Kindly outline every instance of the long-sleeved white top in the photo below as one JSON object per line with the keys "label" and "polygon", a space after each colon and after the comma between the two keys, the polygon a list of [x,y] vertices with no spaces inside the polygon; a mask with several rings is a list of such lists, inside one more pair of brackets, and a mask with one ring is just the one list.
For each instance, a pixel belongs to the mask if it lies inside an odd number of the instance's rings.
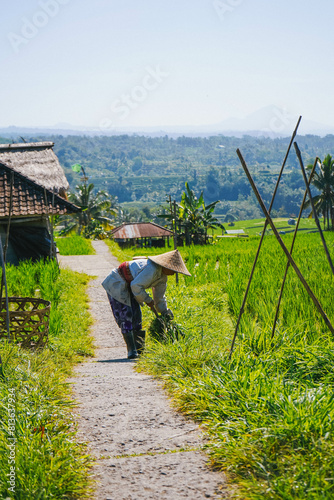
{"label": "long-sleeved white top", "polygon": [[[145,290],[152,287],[152,291],[154,304],[158,312],[162,313],[167,311],[167,304],[165,294],[167,283],[167,276],[162,271],[162,267],[147,259],[140,259],[128,262],[131,274],[134,279],[130,284],[131,291],[136,299],[140,304],[144,303],[148,303],[153,300]],[[129,287],[128,283],[122,278],[116,267],[105,279],[102,284],[108,294],[116,300],[131,307],[131,301]]]}

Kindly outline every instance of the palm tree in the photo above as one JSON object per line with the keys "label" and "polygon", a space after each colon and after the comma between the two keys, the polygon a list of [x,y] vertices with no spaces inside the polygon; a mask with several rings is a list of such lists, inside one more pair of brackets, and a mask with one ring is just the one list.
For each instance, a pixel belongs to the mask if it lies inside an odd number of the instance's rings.
{"label": "palm tree", "polygon": [[112,228],[113,221],[111,216],[115,216],[117,212],[115,199],[102,190],[98,191],[95,195],[93,192],[94,184],[87,184],[85,178],[83,183],[76,186],[76,192],[69,195],[69,200],[83,210],[71,216],[70,222],[62,232],[63,234],[67,234],[73,231],[75,231],[81,234],[83,230],[88,234],[91,232],[95,233],[99,228],[110,229]]}
{"label": "palm tree", "polygon": [[[319,163],[319,172],[315,171],[313,176],[312,183],[316,189],[320,190],[320,194],[312,197],[313,203],[316,211],[324,216],[324,230],[326,226],[327,221],[327,229],[330,230],[330,221],[332,230],[334,226],[334,160],[331,155],[328,154],[323,161],[324,162]],[[304,203],[304,208],[308,208],[311,204],[310,200]],[[308,171],[312,169],[313,164],[307,166]]]}
{"label": "palm tree", "polygon": [[143,213],[137,208],[128,210],[128,209],[123,208],[119,208],[116,220],[117,224],[128,223],[139,222],[143,222],[144,220]]}

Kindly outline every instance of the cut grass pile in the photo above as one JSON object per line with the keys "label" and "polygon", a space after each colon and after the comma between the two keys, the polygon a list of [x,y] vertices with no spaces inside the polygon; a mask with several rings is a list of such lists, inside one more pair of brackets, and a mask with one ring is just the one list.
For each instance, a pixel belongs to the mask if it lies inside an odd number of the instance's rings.
{"label": "cut grass pile", "polygon": [[88,313],[86,296],[87,276],[66,270],[59,271],[57,265],[53,262],[23,263],[17,267],[7,267],[7,277],[10,295],[29,296],[38,296],[51,301],[50,330],[48,347],[39,352],[31,352],[2,340],[0,344],[0,353],[2,360],[0,383],[0,498],[9,498],[17,500],[36,499],[44,500],[61,499],[90,498],[89,476],[88,472],[91,462],[83,446],[75,441],[76,429],[73,413],[73,404],[67,380],[72,371],[72,366],[84,356],[89,356],[93,354],[92,340],[89,334],[90,317]]}
{"label": "cut grass pile", "polygon": [[61,255],[92,255],[96,253],[92,245],[91,240],[85,238],[77,235],[61,237],[56,238],[56,244],[58,248]]}
{"label": "cut grass pile", "polygon": [[[269,341],[286,258],[274,238],[266,238],[264,243],[241,324],[234,354],[230,362],[228,356],[235,325],[258,244],[258,237],[245,240],[227,238],[214,246],[182,248],[181,252],[193,277],[189,278],[180,277],[180,284],[176,286],[173,278],[169,278],[167,294],[168,302],[183,333],[177,339],[171,336],[159,341],[153,336],[148,338],[146,349],[137,367],[163,379],[178,408],[204,425],[209,437],[208,450],[214,465],[227,472],[230,481],[237,483],[236,497],[254,499],[332,499],[334,495],[334,391],[334,339],[291,268],[290,269],[274,341]],[[297,239],[294,254],[297,263],[330,319],[334,323],[333,280],[318,234],[300,234]],[[148,308],[144,308],[146,328],[153,324],[154,319]],[[334,234],[325,233],[333,257]],[[284,234],[284,240],[289,248],[292,236]],[[162,253],[158,250],[145,250],[145,254]],[[132,253],[144,254],[142,249]]]}

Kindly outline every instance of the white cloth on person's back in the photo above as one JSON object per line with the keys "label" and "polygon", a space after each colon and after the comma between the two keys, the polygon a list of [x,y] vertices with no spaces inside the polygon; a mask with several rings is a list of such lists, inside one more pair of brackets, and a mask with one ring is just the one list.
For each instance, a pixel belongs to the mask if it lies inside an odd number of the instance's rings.
{"label": "white cloth on person's back", "polygon": [[[134,296],[139,303],[150,303],[152,299],[145,289],[152,288],[153,299],[155,307],[159,313],[167,312],[167,304],[165,294],[167,283],[167,276],[162,271],[162,267],[147,259],[139,259],[129,262],[129,267],[133,280],[130,284],[131,290]],[[116,300],[131,307],[131,299],[129,289],[129,284],[125,281],[116,268],[105,278],[102,284],[107,293]]]}

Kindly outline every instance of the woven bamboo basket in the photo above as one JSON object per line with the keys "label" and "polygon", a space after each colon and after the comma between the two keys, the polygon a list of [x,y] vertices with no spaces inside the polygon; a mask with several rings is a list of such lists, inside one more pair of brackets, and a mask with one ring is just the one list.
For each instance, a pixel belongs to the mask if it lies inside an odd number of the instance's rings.
{"label": "woven bamboo basket", "polygon": [[[51,302],[38,298],[20,297],[8,297],[9,312],[10,336],[12,341],[25,348],[43,348],[48,341],[50,309]],[[6,317],[6,302],[3,296],[0,311],[0,338],[7,338]]]}

